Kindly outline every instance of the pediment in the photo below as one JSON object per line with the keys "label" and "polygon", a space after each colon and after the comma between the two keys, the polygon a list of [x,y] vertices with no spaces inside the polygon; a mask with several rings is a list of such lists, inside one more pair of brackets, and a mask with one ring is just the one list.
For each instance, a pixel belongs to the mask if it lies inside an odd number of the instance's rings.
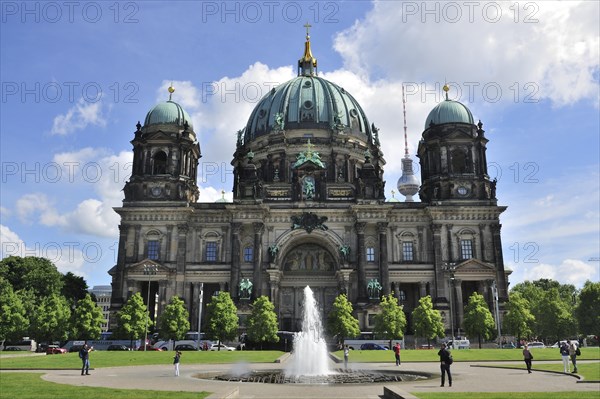
{"label": "pediment", "polygon": [[457,129],[446,135],[447,140],[448,139],[462,139],[467,138],[472,139],[473,135],[470,129]]}
{"label": "pediment", "polygon": [[146,135],[145,137],[146,141],[165,140],[171,140],[173,136],[173,134],[171,133],[167,133],[160,130]]}
{"label": "pediment", "polygon": [[143,261],[137,262],[126,267],[128,271],[128,273],[133,274],[144,274],[144,271],[147,270],[147,267],[154,267],[157,274],[163,273],[167,273],[171,270],[169,268],[153,260],[149,259],[144,259]]}
{"label": "pediment", "polygon": [[480,260],[472,258],[462,262],[457,265],[455,270],[457,273],[474,272],[495,272],[495,268],[491,265]]}

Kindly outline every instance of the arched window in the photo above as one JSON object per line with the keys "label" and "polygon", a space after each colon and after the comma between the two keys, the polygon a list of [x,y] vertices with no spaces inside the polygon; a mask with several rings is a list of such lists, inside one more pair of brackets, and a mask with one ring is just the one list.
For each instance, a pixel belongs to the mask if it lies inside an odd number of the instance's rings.
{"label": "arched window", "polygon": [[166,174],[167,158],[167,154],[163,151],[158,151],[153,157],[153,174],[155,175],[162,174]]}
{"label": "arched window", "polygon": [[452,173],[468,173],[467,166],[467,160],[466,153],[462,150],[456,149],[451,152],[452,160]]}

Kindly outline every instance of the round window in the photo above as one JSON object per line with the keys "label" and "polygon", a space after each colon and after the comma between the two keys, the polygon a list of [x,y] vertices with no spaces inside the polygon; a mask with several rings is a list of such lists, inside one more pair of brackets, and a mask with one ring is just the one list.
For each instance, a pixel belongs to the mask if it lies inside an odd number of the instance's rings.
{"label": "round window", "polygon": [[313,102],[309,100],[306,100],[303,105],[307,109],[311,109],[313,106]]}
{"label": "round window", "polygon": [[458,194],[462,196],[467,195],[469,191],[466,187],[465,187],[462,186],[457,189]]}

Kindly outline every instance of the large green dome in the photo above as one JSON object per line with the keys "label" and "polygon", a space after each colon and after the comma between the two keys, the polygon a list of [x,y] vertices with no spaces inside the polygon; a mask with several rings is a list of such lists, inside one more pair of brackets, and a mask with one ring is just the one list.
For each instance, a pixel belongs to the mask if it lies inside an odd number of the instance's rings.
{"label": "large green dome", "polygon": [[245,141],[253,141],[256,137],[283,130],[304,129],[333,129],[339,133],[356,135],[366,138],[371,135],[371,127],[363,110],[356,100],[343,88],[325,79],[312,75],[301,75],[273,89],[261,99],[253,111],[249,119],[244,132]]}
{"label": "large green dome", "polygon": [[426,130],[430,127],[431,123],[435,124],[454,123],[459,123],[474,124],[474,120],[471,111],[463,104],[457,101],[446,99],[433,108],[429,114],[425,122],[424,130]]}
{"label": "large green dome", "polygon": [[190,129],[193,129],[192,121],[188,113],[177,103],[170,100],[163,103],[157,104],[153,109],[149,111],[145,119],[144,126],[159,124],[174,124],[183,127],[187,121]]}

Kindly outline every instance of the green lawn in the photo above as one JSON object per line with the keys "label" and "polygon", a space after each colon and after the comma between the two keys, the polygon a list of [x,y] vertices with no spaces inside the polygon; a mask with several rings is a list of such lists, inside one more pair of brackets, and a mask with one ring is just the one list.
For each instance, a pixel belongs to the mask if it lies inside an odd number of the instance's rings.
{"label": "green lawn", "polygon": [[[466,361],[470,362],[477,361],[521,361],[523,358],[521,349],[462,349],[451,351],[455,362]],[[394,353],[390,350],[386,351],[378,350],[355,350],[350,352],[349,360],[352,362],[394,362]],[[401,360],[404,362],[423,362],[440,361],[437,353],[439,349],[426,349],[424,350],[405,350],[401,351]],[[547,348],[543,349],[531,349],[535,361],[542,360],[560,360],[560,356],[557,349],[553,348]],[[589,347],[587,348],[582,348],[582,356],[578,357],[578,360],[600,360],[600,347]],[[334,353],[341,358],[343,357],[343,352],[339,351]]]}
{"label": "green lawn", "polygon": [[[600,381],[600,362],[590,362],[586,363],[578,363],[578,375],[582,376],[584,380],[593,381]],[[554,363],[548,363],[542,364],[538,363],[534,360],[532,367],[535,370],[546,370],[559,372],[563,372],[563,368],[562,361]],[[490,364],[490,366],[501,368],[505,367],[510,368],[520,367],[520,365]],[[522,366],[523,370],[527,370],[523,362]]]}
{"label": "green lawn", "polygon": [[[504,399],[508,398],[513,399],[547,399],[550,397],[558,398],[557,394],[554,394],[546,392],[509,392],[487,393],[471,392],[453,393],[445,391],[445,392],[432,393],[412,392],[412,394],[421,399],[462,399],[466,398],[471,399]],[[598,399],[598,393],[590,392],[576,392],[560,392],[560,399]]]}
{"label": "green lawn", "polygon": [[[90,355],[90,364],[93,368],[163,364],[172,364],[174,352],[170,351],[161,352],[157,351],[145,352],[141,351],[123,352],[93,351]],[[277,351],[211,351],[205,352],[187,351],[182,353],[181,364],[199,364],[210,363],[214,364],[243,362],[256,363],[272,363],[284,353]],[[48,369],[81,368],[81,361],[76,353],[69,353],[60,355],[32,356],[9,358],[0,358],[0,369]]]}
{"label": "green lawn", "polygon": [[147,399],[202,399],[207,397],[211,393],[207,392],[156,391],[144,390],[132,390],[77,386],[59,384],[42,380],[40,373],[2,373],[0,384],[0,399],[38,399],[42,397],[45,399],[136,399],[142,398]]}

